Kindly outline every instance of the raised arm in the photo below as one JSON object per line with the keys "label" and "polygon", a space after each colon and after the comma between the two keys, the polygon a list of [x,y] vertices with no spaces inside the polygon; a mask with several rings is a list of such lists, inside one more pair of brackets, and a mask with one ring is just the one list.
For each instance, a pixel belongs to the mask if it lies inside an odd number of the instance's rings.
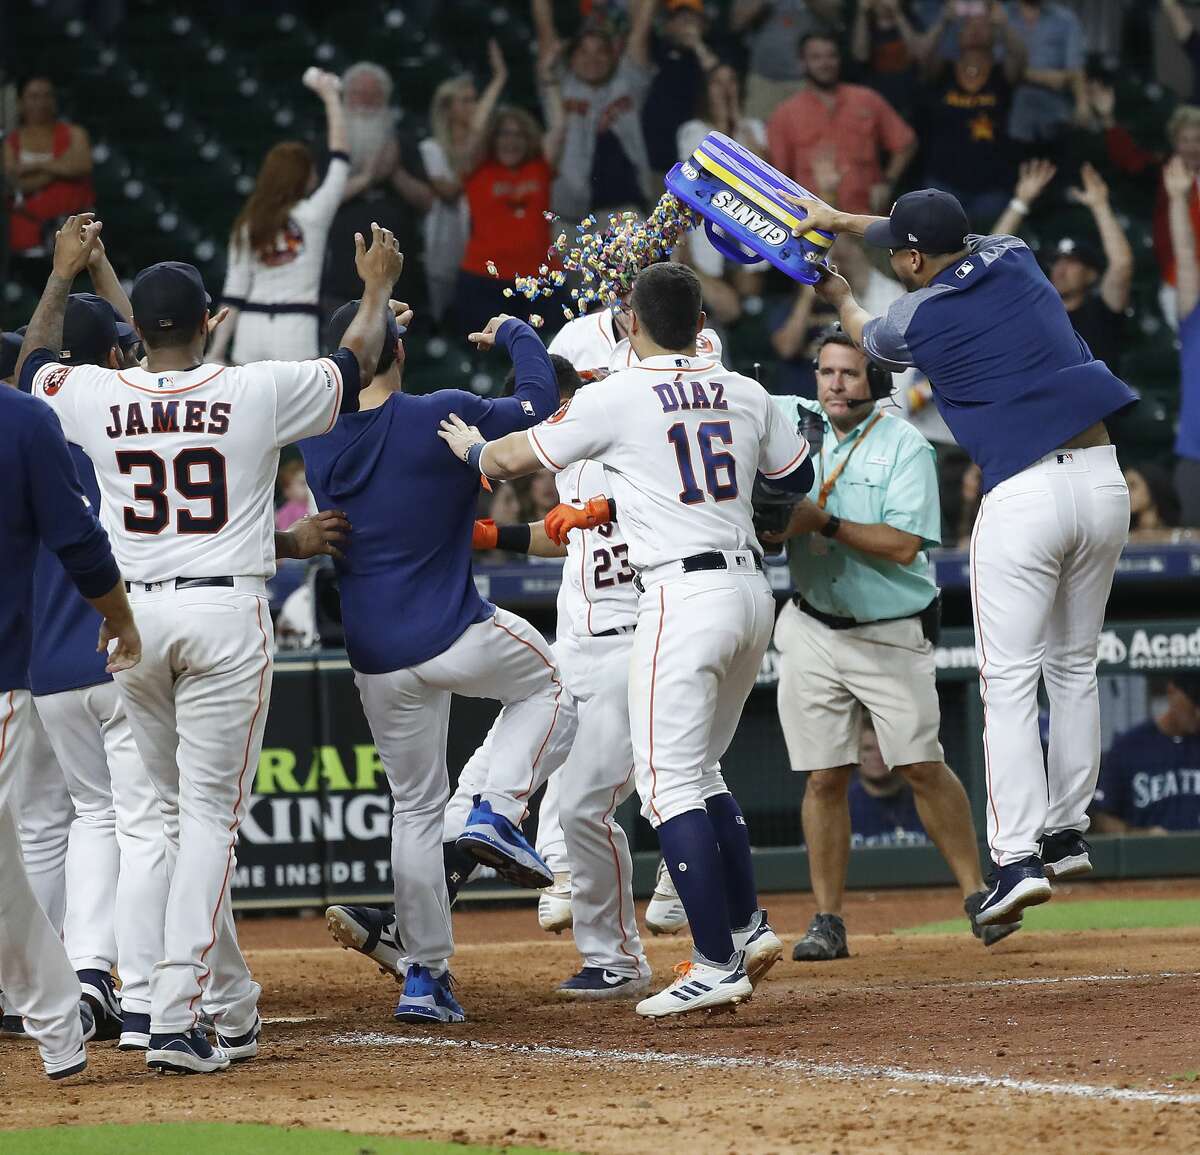
{"label": "raised arm", "polygon": [[476,103],[463,153],[462,167],[458,175],[463,176],[473,171],[482,161],[489,126],[494,112],[508,80],[508,68],[499,44],[494,38],[489,40],[487,48],[492,77]]}
{"label": "raised arm", "polygon": [[813,229],[848,234],[862,237],[867,229],[873,222],[889,219],[881,216],[852,214],[839,211],[819,201],[794,196],[785,192],[780,192],[781,199],[804,211],[805,216],[798,227],[793,230],[793,235],[799,236]]}
{"label": "raised arm", "polygon": [[552,0],[531,0],[531,12],[534,25],[539,60],[557,50],[560,44],[560,40],[553,17]]}
{"label": "raised arm", "polygon": [[385,316],[389,308],[391,291],[403,268],[404,258],[392,233],[372,221],[372,244],[367,249],[362,234],[355,233],[356,269],[364,284],[364,290],[357,313],[342,338],[341,347],[352,351],[358,363],[361,381],[364,387],[373,379],[386,334]]}
{"label": "raised arm", "polygon": [[1021,163],[1013,197],[990,231],[995,235],[1017,235],[1023,223],[1029,215],[1035,202],[1056,174],[1057,168],[1051,161],[1043,159],[1032,159]]}
{"label": "raised arm", "polygon": [[104,245],[98,235],[88,263],[88,269],[95,293],[112,305],[127,323],[133,324],[132,305],[116,273],[108,259]]}
{"label": "raised arm", "polygon": [[1100,282],[1100,294],[1105,303],[1113,312],[1122,313],[1128,307],[1134,268],[1134,258],[1131,246],[1110,204],[1108,187],[1094,167],[1086,163],[1081,166],[1082,187],[1069,190],[1069,198],[1088,207],[1096,223],[1106,260],[1106,267]]}
{"label": "raised arm", "polygon": [[476,418],[475,423],[484,437],[491,440],[532,426],[552,415],[559,407],[558,385],[555,370],[543,343],[534,330],[523,321],[503,314],[491,319],[483,330],[470,335],[469,340],[481,350],[491,349],[497,342],[504,347],[512,360],[515,376],[514,396],[482,402],[483,410]]}
{"label": "raised arm", "polygon": [[650,51],[650,38],[658,0],[631,0],[632,10],[630,27],[625,47],[625,56],[642,69],[649,69],[652,63]]}
{"label": "raised arm", "polygon": [[1192,23],[1179,0],[1161,0],[1161,8],[1172,33],[1179,43],[1185,44],[1195,31]]}
{"label": "raised arm", "polygon": [[1004,72],[1010,84],[1015,85],[1024,77],[1028,62],[1028,51],[1027,46],[1010,21],[1002,0],[992,0],[990,16],[998,38],[1004,45]]}
{"label": "raised arm", "polygon": [[739,34],[749,28],[770,8],[772,0],[735,0],[732,12],[730,16],[730,29],[735,34]]}
{"label": "raised arm", "polygon": [[1178,314],[1181,320],[1189,315],[1200,301],[1200,264],[1196,252],[1196,239],[1191,219],[1189,201],[1194,182],[1192,174],[1181,157],[1177,155],[1172,157],[1164,168],[1163,177],[1168,199],[1168,214],[1173,251],[1177,268]]}

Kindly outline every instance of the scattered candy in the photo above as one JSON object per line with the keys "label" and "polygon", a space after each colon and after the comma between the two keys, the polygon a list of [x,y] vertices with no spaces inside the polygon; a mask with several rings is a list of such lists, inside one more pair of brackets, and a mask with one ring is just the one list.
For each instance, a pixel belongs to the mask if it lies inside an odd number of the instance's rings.
{"label": "scattered candy", "polygon": [[488,260],[486,263],[487,272],[493,277],[498,277],[499,275],[497,267],[492,260]]}
{"label": "scattered candy", "polygon": [[528,319],[529,323],[534,329],[538,329],[542,327],[544,323],[544,318],[537,314],[530,314]]}
{"label": "scattered candy", "polygon": [[571,308],[565,305],[564,304],[562,311],[565,318],[569,321],[574,319],[575,314]]}

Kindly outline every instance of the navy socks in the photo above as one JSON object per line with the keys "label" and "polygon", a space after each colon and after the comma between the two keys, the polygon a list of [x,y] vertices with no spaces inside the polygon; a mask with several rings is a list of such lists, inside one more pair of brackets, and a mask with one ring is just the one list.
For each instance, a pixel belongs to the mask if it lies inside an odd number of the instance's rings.
{"label": "navy socks", "polygon": [[689,810],[661,824],[658,829],[661,850],[687,915],[696,950],[711,962],[722,966],[734,953],[728,909],[722,898],[726,892],[717,833],[707,810]]}
{"label": "navy socks", "polygon": [[731,929],[740,930],[749,926],[759,907],[747,827],[741,808],[731,793],[723,793],[707,799],[705,805],[718,843]]}

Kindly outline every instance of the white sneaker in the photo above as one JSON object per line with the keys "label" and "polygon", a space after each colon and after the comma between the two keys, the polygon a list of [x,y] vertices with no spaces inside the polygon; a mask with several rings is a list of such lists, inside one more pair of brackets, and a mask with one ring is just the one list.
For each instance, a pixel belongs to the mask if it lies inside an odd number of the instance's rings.
{"label": "white sneaker", "polygon": [[743,952],[743,964],[752,985],[756,987],[772,966],[782,957],[783,945],[767,921],[767,912],[760,908],[747,929],[733,932],[734,948]]}
{"label": "white sneaker", "polygon": [[655,935],[669,934],[673,935],[686,928],[688,924],[687,915],[664,860],[660,860],[654,893],[646,909],[645,922],[648,930]]}
{"label": "white sneaker", "polygon": [[754,991],[739,955],[732,969],[719,968],[693,959],[674,966],[675,981],[663,990],[637,1004],[635,1012],[645,1017],[656,1018],[705,1009],[730,1008],[749,1000]]}
{"label": "white sneaker", "polygon": [[569,873],[555,873],[554,884],[540,893],[538,904],[538,919],[540,927],[545,931],[559,934],[572,926],[571,887],[571,877]]}

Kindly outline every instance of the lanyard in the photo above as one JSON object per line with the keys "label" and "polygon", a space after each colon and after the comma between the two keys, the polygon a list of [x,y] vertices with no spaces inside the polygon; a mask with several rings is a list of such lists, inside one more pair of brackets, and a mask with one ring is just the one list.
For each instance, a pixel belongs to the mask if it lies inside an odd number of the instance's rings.
{"label": "lanyard", "polygon": [[[826,507],[827,501],[838,480],[853,454],[875,425],[883,416],[882,412],[877,411],[867,424],[844,458],[827,478],[822,483],[816,504],[822,510]],[[824,469],[824,458],[821,454],[822,470]]]}

